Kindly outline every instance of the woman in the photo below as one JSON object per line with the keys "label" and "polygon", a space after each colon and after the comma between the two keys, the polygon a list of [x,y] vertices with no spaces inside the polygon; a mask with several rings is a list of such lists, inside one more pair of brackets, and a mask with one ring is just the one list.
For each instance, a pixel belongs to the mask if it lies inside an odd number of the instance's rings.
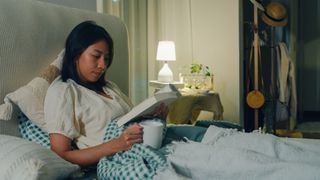
{"label": "woman", "polygon": [[[65,54],[62,65],[61,76],[56,79],[51,85],[48,90],[45,101],[45,118],[50,139],[51,149],[64,159],[73,163],[85,166],[97,163],[101,157],[112,155],[121,151],[129,150],[133,144],[142,142],[142,137],[143,129],[140,125],[136,124],[129,126],[119,137],[103,143],[106,128],[112,120],[128,112],[132,106],[127,97],[112,83],[105,80],[105,72],[111,66],[113,58],[113,42],[110,36],[105,29],[90,21],[86,21],[76,26],[71,32],[66,40],[65,49]],[[78,149],[72,149],[72,143],[75,143]]]}

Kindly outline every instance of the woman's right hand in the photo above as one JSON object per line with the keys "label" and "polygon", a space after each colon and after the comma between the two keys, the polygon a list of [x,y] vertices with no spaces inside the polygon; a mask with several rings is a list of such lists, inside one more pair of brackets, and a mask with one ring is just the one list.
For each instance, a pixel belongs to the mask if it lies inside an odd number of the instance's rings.
{"label": "woman's right hand", "polygon": [[132,145],[138,143],[142,143],[143,139],[143,127],[136,123],[130,126],[126,129],[125,129],[117,140],[119,141],[119,146],[120,144],[121,149],[126,150],[127,150],[131,149]]}
{"label": "woman's right hand", "polygon": [[96,163],[103,157],[113,155],[120,151],[123,151],[131,149],[132,145],[136,143],[141,143],[143,135],[143,127],[137,124],[133,124],[126,129],[124,131],[120,136],[109,141],[92,147],[85,148],[77,150],[72,150],[71,145],[72,139],[61,134],[55,133],[49,133],[50,138],[51,150],[67,161],[84,166],[91,165]]}

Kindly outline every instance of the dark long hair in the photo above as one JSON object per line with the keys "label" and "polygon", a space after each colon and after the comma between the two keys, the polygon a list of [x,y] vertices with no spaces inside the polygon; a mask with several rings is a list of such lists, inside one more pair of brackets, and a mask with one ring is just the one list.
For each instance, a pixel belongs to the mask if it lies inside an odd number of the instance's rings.
{"label": "dark long hair", "polygon": [[65,54],[63,60],[61,72],[61,77],[64,82],[69,78],[73,80],[79,84],[89,89],[96,91],[102,91],[102,87],[106,85],[105,72],[100,77],[97,82],[85,82],[81,81],[78,75],[76,68],[76,62],[83,52],[91,45],[103,39],[108,44],[109,50],[109,58],[107,62],[107,67],[111,66],[114,53],[113,45],[113,41],[107,31],[102,27],[98,25],[93,21],[84,21],[76,26],[70,33],[67,38],[65,45]]}

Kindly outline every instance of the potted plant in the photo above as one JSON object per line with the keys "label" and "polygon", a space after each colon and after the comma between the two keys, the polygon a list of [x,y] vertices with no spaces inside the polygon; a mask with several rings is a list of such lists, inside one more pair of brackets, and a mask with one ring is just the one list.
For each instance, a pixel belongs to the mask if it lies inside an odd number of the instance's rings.
{"label": "potted plant", "polygon": [[189,68],[189,73],[180,75],[182,76],[182,81],[184,82],[185,86],[185,88],[196,90],[205,90],[205,91],[214,89],[213,88],[213,75],[209,66],[204,65],[200,63],[192,63]]}
{"label": "potted plant", "polygon": [[209,66],[204,66],[203,64],[193,63],[190,66],[190,73],[193,74],[202,74],[206,76],[211,76],[211,72]]}

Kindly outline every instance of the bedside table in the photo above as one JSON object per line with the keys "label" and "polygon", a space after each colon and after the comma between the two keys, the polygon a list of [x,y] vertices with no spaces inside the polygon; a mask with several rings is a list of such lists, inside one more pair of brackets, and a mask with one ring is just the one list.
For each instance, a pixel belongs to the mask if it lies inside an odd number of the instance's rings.
{"label": "bedside table", "polygon": [[222,120],[223,118],[223,108],[222,103],[221,103],[219,94],[215,92],[207,92],[209,93],[189,94],[182,93],[182,96],[180,97],[169,106],[169,112],[166,120],[168,123],[177,124],[193,124],[196,122],[197,118],[202,110],[206,111],[213,112],[213,115],[212,120]]}
{"label": "bedside table", "polygon": [[[223,107],[220,98],[219,94],[217,92],[209,91],[198,93],[201,91],[193,91],[195,92],[189,91],[190,92],[183,91],[184,83],[176,81],[169,84],[174,84],[176,88],[180,90],[182,96],[180,97],[169,106],[169,112],[166,121],[172,124],[193,124],[196,122],[197,118],[202,110],[205,111],[213,112],[213,120],[223,120]],[[169,83],[150,80],[148,85],[155,88],[155,92]]]}
{"label": "bedside table", "polygon": [[163,82],[154,80],[150,80],[149,82],[149,86],[150,86],[155,88],[155,92],[156,91],[161,88],[168,84],[170,84],[174,85],[177,89],[184,88],[184,83],[178,81],[174,81],[169,83],[167,82]]}

